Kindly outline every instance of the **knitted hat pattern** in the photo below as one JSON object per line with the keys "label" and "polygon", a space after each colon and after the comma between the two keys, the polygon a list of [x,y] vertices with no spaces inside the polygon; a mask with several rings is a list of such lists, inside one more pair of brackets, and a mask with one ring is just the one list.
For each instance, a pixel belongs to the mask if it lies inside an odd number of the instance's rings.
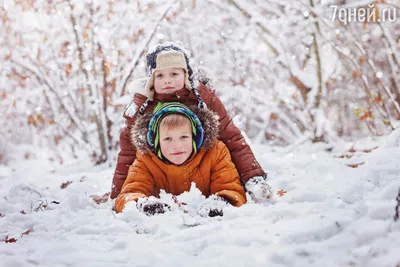
{"label": "knitted hat pattern", "polygon": [[180,42],[175,43],[171,42],[167,42],[162,44],[157,44],[157,45],[149,49],[149,51],[146,56],[147,75],[149,76],[151,75],[153,70],[157,67],[156,60],[157,56],[162,52],[172,51],[176,51],[182,53],[185,59],[187,67],[188,77],[188,78],[192,86],[193,84],[193,71],[190,65],[189,60],[188,52],[183,48]]}
{"label": "knitted hat pattern", "polygon": [[173,50],[166,50],[168,51],[163,51],[159,53],[155,59],[156,61],[156,67],[149,70],[150,74],[146,84],[146,94],[150,100],[153,100],[155,91],[154,87],[155,71],[170,68],[176,68],[183,69],[185,73],[184,76],[184,85],[187,90],[192,90],[192,86],[188,76],[188,72],[187,63],[184,54],[180,52]]}
{"label": "knitted hat pattern", "polygon": [[205,108],[206,106],[197,89],[194,85],[193,80],[193,70],[191,66],[190,66],[188,53],[182,46],[180,42],[175,43],[173,42],[165,42],[167,43],[159,44],[149,49],[149,51],[146,56],[146,61],[148,80],[146,84],[146,93],[148,98],[144,104],[139,108],[139,113],[142,114],[150,102],[154,100],[154,90],[153,86],[154,80],[154,74],[155,70],[165,68],[174,68],[176,67],[184,69],[186,73],[185,76],[185,85],[186,89],[191,90],[196,96],[198,100],[198,108]]}

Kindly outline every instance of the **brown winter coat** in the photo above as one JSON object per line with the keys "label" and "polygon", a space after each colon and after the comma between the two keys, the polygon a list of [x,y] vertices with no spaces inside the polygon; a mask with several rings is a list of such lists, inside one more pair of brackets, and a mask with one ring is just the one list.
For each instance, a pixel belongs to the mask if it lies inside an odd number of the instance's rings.
{"label": "brown winter coat", "polygon": [[151,117],[147,113],[138,119],[132,131],[132,139],[138,150],[137,156],[133,164],[129,169],[128,176],[123,185],[122,190],[115,202],[115,208],[117,212],[121,212],[128,201],[135,201],[140,197],[158,196],[161,189],[174,195],[178,195],[190,190],[191,183],[194,182],[199,190],[207,197],[213,194],[223,197],[235,206],[240,206],[246,202],[246,198],[244,190],[241,184],[238,172],[231,160],[230,154],[227,148],[223,142],[217,140],[218,130],[218,122],[213,112],[202,109],[197,109],[192,107],[192,109],[202,122],[204,133],[204,140],[200,150],[197,154],[180,166],[165,163],[158,158],[155,154],[150,151],[146,141],[146,127]]}
{"label": "brown winter coat", "polygon": [[[204,101],[209,109],[217,113],[219,117],[219,138],[227,147],[231,155],[233,161],[243,181],[247,182],[251,177],[263,175],[265,173],[257,161],[250,148],[246,142],[240,131],[233,123],[224,106],[214,91],[200,83],[198,90]],[[135,122],[139,111],[131,117],[124,115],[127,124],[120,134],[120,146],[121,150],[118,155],[117,165],[114,175],[111,196],[112,199],[117,197],[127,176],[128,170],[136,158],[136,150],[131,141],[130,136],[131,127]],[[170,95],[161,94],[155,94],[154,99],[145,110],[145,113],[152,112],[159,101],[166,102],[180,102],[188,106],[197,105],[197,99],[194,93],[186,89],[182,89]],[[146,100],[146,96],[139,94],[135,94],[132,105],[133,103],[139,108]]]}

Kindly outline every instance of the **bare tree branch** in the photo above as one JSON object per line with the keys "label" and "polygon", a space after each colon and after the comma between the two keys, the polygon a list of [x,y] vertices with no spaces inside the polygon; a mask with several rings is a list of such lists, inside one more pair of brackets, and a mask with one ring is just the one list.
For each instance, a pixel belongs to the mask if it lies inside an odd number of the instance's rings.
{"label": "bare tree branch", "polygon": [[170,5],[167,6],[155,22],[152,28],[151,27],[151,32],[147,37],[147,38],[143,43],[143,44],[137,52],[133,60],[131,61],[133,62],[129,68],[130,69],[129,73],[125,78],[124,76],[120,82],[121,85],[117,91],[117,95],[120,96],[124,95],[126,92],[126,87],[129,80],[139,63],[140,58],[144,55],[146,50],[156,31],[159,24],[164,18],[173,5],[174,5],[179,1],[175,1]]}

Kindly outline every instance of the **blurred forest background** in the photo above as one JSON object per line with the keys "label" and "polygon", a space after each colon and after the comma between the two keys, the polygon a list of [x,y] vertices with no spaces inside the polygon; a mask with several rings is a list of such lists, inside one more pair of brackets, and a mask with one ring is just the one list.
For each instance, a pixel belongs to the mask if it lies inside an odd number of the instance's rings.
{"label": "blurred forest background", "polygon": [[152,44],[180,40],[191,55],[191,62],[195,69],[206,68],[213,77],[214,86],[236,123],[248,136],[254,145],[287,146],[303,140],[334,143],[338,140],[355,140],[360,138],[386,135],[400,124],[400,5],[398,0],[337,0],[333,1],[323,0],[136,0],[3,0],[0,9],[0,111],[1,115],[0,140],[0,163],[6,163],[16,145],[27,144],[55,151],[50,159],[62,164],[67,157],[79,157],[83,150],[96,164],[115,159],[118,149],[119,131],[124,123],[122,115],[132,96],[129,87],[131,81],[146,76],[144,56]]}

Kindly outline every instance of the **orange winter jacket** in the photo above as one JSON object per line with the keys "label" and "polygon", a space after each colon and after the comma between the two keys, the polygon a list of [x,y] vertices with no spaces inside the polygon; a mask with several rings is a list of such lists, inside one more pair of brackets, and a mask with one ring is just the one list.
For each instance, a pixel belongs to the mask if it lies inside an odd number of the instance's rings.
{"label": "orange winter jacket", "polygon": [[201,150],[191,159],[183,165],[178,166],[171,164],[167,164],[162,161],[153,153],[147,153],[145,154],[138,152],[135,162],[129,169],[127,178],[122,186],[122,190],[115,203],[115,208],[117,212],[121,212],[128,201],[135,201],[140,197],[158,196],[160,189],[164,189],[168,193],[178,195],[189,190],[192,182],[194,182],[201,192],[207,197],[213,194],[223,197],[235,206],[240,206],[246,202],[246,198],[244,190],[240,182],[239,174],[232,161],[229,151],[223,142],[217,141],[209,150]]}
{"label": "orange winter jacket", "polygon": [[[233,123],[225,108],[215,91],[200,83],[198,88],[199,92],[209,109],[216,112],[219,117],[219,138],[228,148],[231,154],[233,162],[238,170],[243,182],[247,182],[251,177],[264,175],[265,173],[256,159],[250,147],[246,142],[239,129]],[[118,155],[117,163],[113,178],[111,194],[112,199],[116,198],[120,192],[127,176],[129,167],[135,160],[137,151],[131,140],[130,136],[131,128],[135,123],[138,116],[138,111],[131,117],[125,114],[126,126],[121,132],[119,141],[121,150]],[[197,105],[197,97],[185,88],[170,95],[154,95],[154,101],[146,108],[145,113],[151,113],[158,102],[180,102],[188,106]],[[147,100],[146,96],[136,93],[131,105],[139,107]]]}

